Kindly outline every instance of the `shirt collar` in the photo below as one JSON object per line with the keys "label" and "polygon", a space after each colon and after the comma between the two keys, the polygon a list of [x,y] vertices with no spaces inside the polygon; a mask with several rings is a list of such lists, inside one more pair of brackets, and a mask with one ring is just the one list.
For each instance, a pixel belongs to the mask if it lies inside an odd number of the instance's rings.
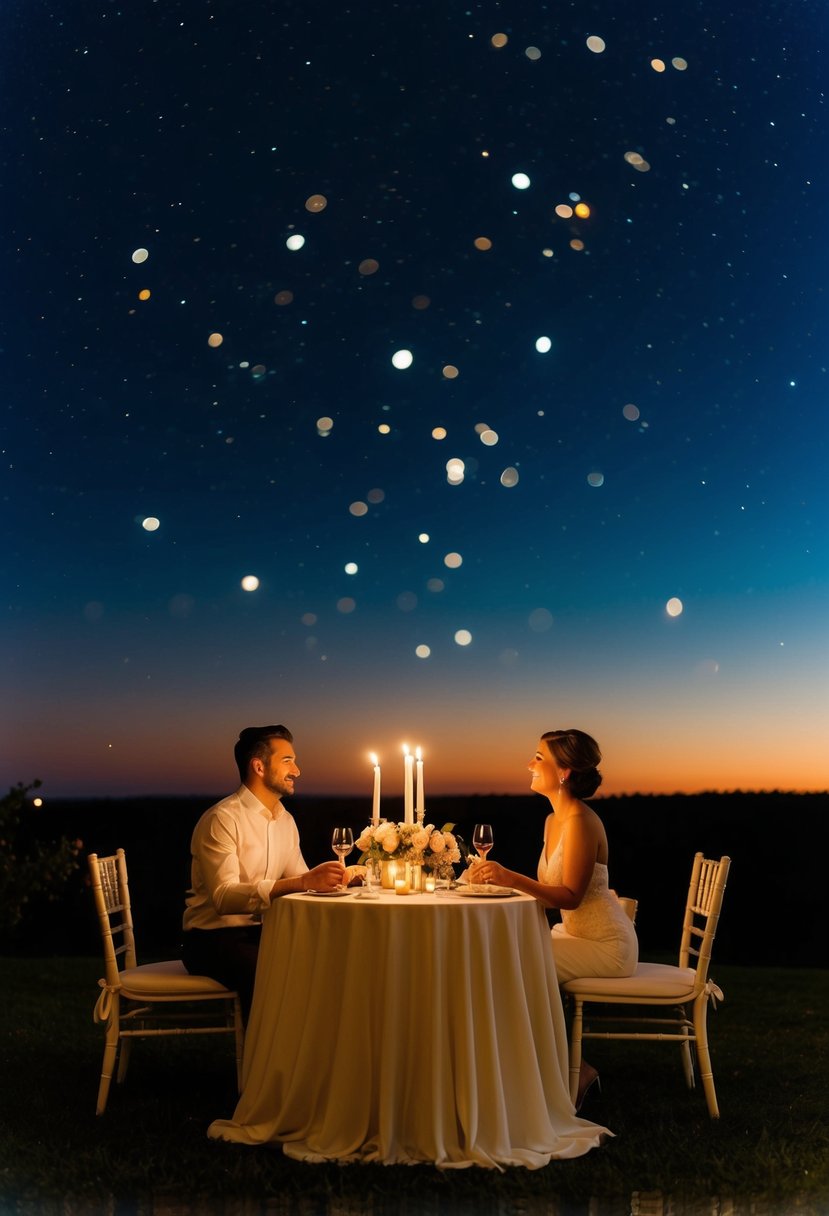
{"label": "shirt collar", "polygon": [[286,812],[281,800],[277,802],[273,814],[246,785],[242,784],[237,792],[240,802],[245,810],[262,815],[269,820],[277,820]]}

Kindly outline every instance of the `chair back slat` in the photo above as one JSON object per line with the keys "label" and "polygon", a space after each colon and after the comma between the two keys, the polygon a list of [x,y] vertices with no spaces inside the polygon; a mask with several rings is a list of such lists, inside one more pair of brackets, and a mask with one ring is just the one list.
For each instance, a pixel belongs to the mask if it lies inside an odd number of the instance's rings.
{"label": "chair back slat", "polygon": [[119,849],[114,855],[100,858],[94,853],[89,855],[88,861],[93,893],[103,945],[107,984],[117,984],[120,967],[135,967],[137,963],[125,854],[123,849]]}
{"label": "chair back slat", "polygon": [[706,859],[700,851],[694,858],[686,905],[679,955],[679,966],[686,969],[696,958],[697,984],[699,989],[707,980],[710,961],[731,859],[725,855],[718,860]]}

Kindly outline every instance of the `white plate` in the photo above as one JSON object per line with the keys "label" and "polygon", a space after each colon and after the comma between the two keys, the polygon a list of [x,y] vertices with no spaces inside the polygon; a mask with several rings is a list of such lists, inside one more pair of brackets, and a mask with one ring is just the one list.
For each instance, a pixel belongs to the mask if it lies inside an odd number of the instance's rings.
{"label": "white plate", "polygon": [[326,891],[308,890],[303,893],[307,895],[321,897],[335,897],[346,896],[352,894],[352,889],[345,889],[343,890],[334,890]]}
{"label": "white plate", "polygon": [[514,896],[518,894],[518,892],[510,888],[488,884],[466,884],[457,888],[456,894],[461,896],[499,898]]}

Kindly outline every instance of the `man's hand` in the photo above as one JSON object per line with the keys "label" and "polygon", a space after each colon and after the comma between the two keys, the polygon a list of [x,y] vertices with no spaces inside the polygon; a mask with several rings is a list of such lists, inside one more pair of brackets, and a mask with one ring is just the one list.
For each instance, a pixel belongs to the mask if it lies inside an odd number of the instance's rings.
{"label": "man's hand", "polygon": [[303,882],[303,890],[332,891],[344,883],[345,868],[341,862],[337,860],[325,862],[309,870],[302,876]]}

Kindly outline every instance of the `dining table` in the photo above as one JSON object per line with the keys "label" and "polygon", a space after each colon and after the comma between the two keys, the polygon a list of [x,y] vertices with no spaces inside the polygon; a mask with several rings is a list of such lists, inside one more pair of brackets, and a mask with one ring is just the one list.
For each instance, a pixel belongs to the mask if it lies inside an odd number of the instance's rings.
{"label": "dining table", "polygon": [[279,897],[264,915],[254,994],[246,1035],[241,1092],[232,1119],[216,1119],[208,1128],[209,1137],[250,1145],[281,1144],[285,1155],[308,1162],[430,1163],[438,1167],[541,1168],[553,1160],[580,1156],[603,1143],[612,1132],[577,1115],[569,1096],[566,1022],[556,976],[550,930],[542,907],[534,898],[502,888],[487,892],[471,888],[403,895],[385,891],[370,899],[351,888],[329,896],[307,892]]}

